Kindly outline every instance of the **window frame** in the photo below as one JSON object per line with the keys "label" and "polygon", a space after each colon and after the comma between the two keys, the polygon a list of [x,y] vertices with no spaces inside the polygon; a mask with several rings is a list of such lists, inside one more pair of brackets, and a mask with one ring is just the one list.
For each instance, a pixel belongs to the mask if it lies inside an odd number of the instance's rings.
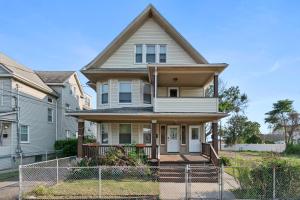
{"label": "window frame", "polygon": [[[167,44],[159,44],[158,47],[158,63],[163,63],[163,64],[167,63]],[[161,52],[161,46],[164,46],[165,48],[165,62],[161,62],[160,60]]]}
{"label": "window frame", "polygon": [[[144,44],[135,44],[134,47],[134,64],[144,64],[145,63],[144,58],[144,53],[145,55],[144,48]],[[136,62],[137,49],[137,45],[138,46],[141,45],[142,51],[142,55],[141,53],[142,59],[142,61],[140,62]]]}
{"label": "window frame", "polygon": [[[152,103],[152,85],[150,83],[146,83],[146,81],[143,86],[143,104],[146,104],[149,105],[147,104],[151,105]],[[150,93],[149,94],[147,93],[146,95],[150,95],[150,103],[146,103],[145,101],[145,86],[148,85],[150,86]]]}
{"label": "window frame", "polygon": [[[143,142],[143,144],[148,145],[152,144],[152,128],[151,124],[143,124],[142,127]],[[147,127],[148,125],[150,130],[150,142],[149,143],[145,143],[145,136],[143,135],[148,134],[149,134],[149,133],[144,132],[144,128]]]}
{"label": "window frame", "polygon": [[[118,93],[119,101],[118,99],[119,104],[132,104],[132,81],[119,81],[118,86]],[[120,102],[120,95],[121,93],[120,88],[121,84],[129,84],[130,86],[130,102]],[[122,92],[125,93],[127,92]]]}
{"label": "window frame", "polygon": [[[47,101],[49,104],[53,104],[54,103],[53,98],[48,96]],[[50,100],[50,101],[49,102],[49,100]]]}
{"label": "window frame", "polygon": [[[29,125],[20,124],[19,130],[20,128],[19,132],[20,130],[20,143],[22,144],[26,144],[30,143],[30,138]],[[22,136],[21,138],[22,133],[21,129],[22,131],[22,126],[26,126],[27,128],[27,141],[22,141]]]}
{"label": "window frame", "polygon": [[[160,133],[160,140],[159,138],[160,142],[160,145],[163,145],[161,146],[166,145],[167,141],[167,125],[163,124],[161,124],[160,127],[159,131]],[[165,140],[163,144],[162,141],[162,139],[161,141],[162,135],[162,130],[161,132],[163,126],[164,128],[164,140]]]}
{"label": "window frame", "polygon": [[[54,111],[53,113],[54,109],[49,107],[47,109],[47,122],[50,123],[54,123]],[[49,121],[49,110],[51,110],[51,121]]]}
{"label": "window frame", "polygon": [[[156,64],[157,62],[157,45],[155,44],[146,44],[145,47],[146,47],[145,50],[146,48],[145,57],[145,64]],[[148,46],[154,46],[154,62],[149,62],[148,63],[147,58],[148,52],[147,54]]]}
{"label": "window frame", "polygon": [[[179,87],[168,87],[168,97],[171,98],[179,98],[180,96],[179,91]],[[178,90],[177,91],[177,96],[175,97],[171,97],[170,95],[170,91],[174,89]]]}
{"label": "window frame", "polygon": [[[101,104],[103,105],[107,105],[109,102],[109,84],[106,82],[101,84],[101,90],[100,88],[101,92],[100,90],[101,96]],[[107,98],[107,102],[105,103],[103,103],[103,94],[106,94],[106,93],[103,93],[103,86],[104,86],[107,85]]]}
{"label": "window frame", "polygon": [[[130,123],[119,123],[118,132],[118,134],[119,144],[126,145],[127,144],[131,144],[132,142],[132,124]],[[120,134],[121,136],[120,131],[120,126],[123,125],[130,125],[130,143],[121,143],[120,140]]]}
{"label": "window frame", "polygon": [[[187,134],[188,136],[187,131],[187,125],[185,124],[181,124],[181,134],[180,138],[181,140],[181,144],[182,146],[186,146],[187,144]],[[183,126],[185,130],[184,134],[185,138],[185,143],[183,143],[183,138],[182,140],[183,136]]]}
{"label": "window frame", "polygon": [[[109,143],[109,124],[107,123],[101,123],[100,126],[100,135],[101,133],[100,140],[101,144],[108,145]],[[105,124],[106,127],[107,125],[107,143],[103,143],[103,131],[102,133]]]}

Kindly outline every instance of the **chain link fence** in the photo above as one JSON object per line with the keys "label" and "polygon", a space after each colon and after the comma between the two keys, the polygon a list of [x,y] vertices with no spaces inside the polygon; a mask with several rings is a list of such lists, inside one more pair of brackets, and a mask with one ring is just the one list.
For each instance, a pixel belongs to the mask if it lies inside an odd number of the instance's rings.
{"label": "chain link fence", "polygon": [[197,165],[157,166],[158,167],[146,166],[95,166],[91,167],[81,166],[76,157],[69,157],[48,161],[20,166],[20,199],[173,199],[281,199],[300,199],[300,172],[292,169],[268,168],[244,167],[220,167]]}

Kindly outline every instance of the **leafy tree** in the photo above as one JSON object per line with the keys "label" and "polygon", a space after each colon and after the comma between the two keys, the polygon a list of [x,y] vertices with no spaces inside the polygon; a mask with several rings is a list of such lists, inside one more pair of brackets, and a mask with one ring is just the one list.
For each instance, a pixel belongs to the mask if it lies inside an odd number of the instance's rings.
{"label": "leafy tree", "polygon": [[273,104],[273,109],[265,114],[266,115],[265,122],[268,123],[270,128],[273,128],[273,131],[279,130],[283,130],[284,135],[285,139],[285,143],[288,144],[292,143],[292,139],[294,132],[298,126],[299,124],[299,115],[294,111],[293,106],[293,101],[288,99],[284,99],[286,100],[280,100]]}

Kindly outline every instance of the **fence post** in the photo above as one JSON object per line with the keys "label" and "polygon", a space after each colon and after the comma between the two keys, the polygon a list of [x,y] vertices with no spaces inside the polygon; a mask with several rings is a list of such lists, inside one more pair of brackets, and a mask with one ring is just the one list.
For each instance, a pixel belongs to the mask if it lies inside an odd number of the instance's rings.
{"label": "fence post", "polygon": [[22,174],[22,165],[19,165],[19,200],[23,199],[22,198],[22,177],[23,179]]}
{"label": "fence post", "polygon": [[273,168],[273,199],[276,199],[276,169],[274,165]]}
{"label": "fence post", "polygon": [[48,152],[46,151],[45,156],[46,162],[48,159]]}
{"label": "fence post", "polygon": [[190,181],[191,173],[190,175],[191,171],[189,163],[187,166],[186,164],[185,173],[185,199],[188,199],[186,200],[190,199],[191,193],[191,184],[190,186],[191,179]]}
{"label": "fence post", "polygon": [[220,173],[219,178],[220,176],[220,191],[219,196],[220,200],[223,200],[224,184],[224,166],[222,162],[221,167],[219,173]]}
{"label": "fence post", "polygon": [[99,166],[98,169],[98,198],[100,199],[102,195],[101,194],[101,189],[102,191],[101,184],[101,166]]}
{"label": "fence post", "polygon": [[56,182],[58,185],[59,179],[59,172],[58,168],[59,166],[58,159],[56,159]]}

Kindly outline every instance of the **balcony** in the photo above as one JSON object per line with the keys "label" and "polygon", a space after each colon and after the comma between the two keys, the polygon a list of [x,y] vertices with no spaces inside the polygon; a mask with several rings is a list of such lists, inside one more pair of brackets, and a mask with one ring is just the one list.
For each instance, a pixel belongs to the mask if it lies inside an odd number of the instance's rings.
{"label": "balcony", "polygon": [[212,112],[218,112],[218,98],[195,97],[181,97],[175,98],[163,97],[159,97],[155,99],[154,100],[154,112],[203,112],[207,113]]}

